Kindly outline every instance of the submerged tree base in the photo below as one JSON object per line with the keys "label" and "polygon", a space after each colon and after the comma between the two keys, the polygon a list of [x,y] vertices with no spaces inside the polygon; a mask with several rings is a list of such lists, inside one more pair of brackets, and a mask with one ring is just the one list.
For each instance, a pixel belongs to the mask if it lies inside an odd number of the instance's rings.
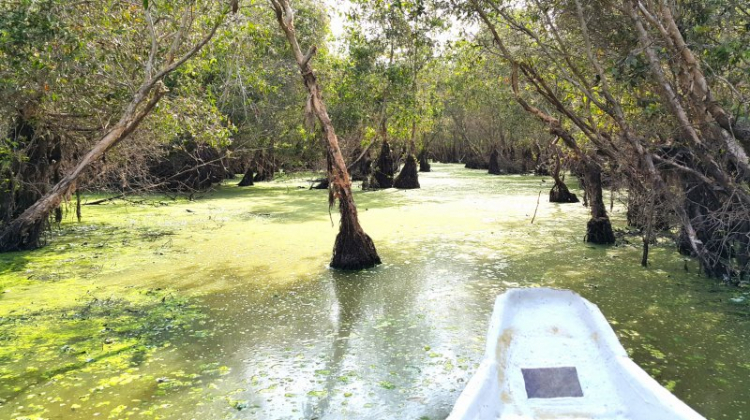
{"label": "submerged tree base", "polygon": [[393,187],[394,177],[394,170],[393,172],[394,163],[390,146],[387,141],[384,141],[377,162],[377,166],[373,176],[375,182],[371,182],[371,187],[385,189]]}
{"label": "submerged tree base", "polygon": [[335,242],[333,256],[330,265],[331,268],[346,270],[359,270],[373,267],[382,263],[372,240],[364,231],[353,232],[342,230],[337,236]]}
{"label": "submerged tree base", "polygon": [[615,243],[615,238],[611,223],[608,217],[591,218],[587,224],[586,242],[591,243],[604,245],[605,244],[611,244]]}
{"label": "submerged tree base", "polygon": [[489,159],[489,164],[488,173],[492,175],[501,175],[502,173],[499,162],[499,153],[497,149],[493,149]]}
{"label": "submerged tree base", "polygon": [[320,178],[322,179],[317,179],[312,181],[310,188],[312,191],[312,189],[323,190],[329,189],[330,185],[330,182],[328,178]]}
{"label": "submerged tree base", "polygon": [[580,201],[575,194],[570,192],[566,185],[561,181],[556,181],[554,187],[550,190],[549,197],[549,201],[552,203],[577,203]]}
{"label": "submerged tree base", "polygon": [[431,166],[427,158],[427,153],[423,150],[421,151],[419,155],[419,172],[430,172],[431,170]]}
{"label": "submerged tree base", "polygon": [[254,185],[254,176],[253,169],[251,168],[247,170],[242,179],[238,184],[239,187],[252,186]]}
{"label": "submerged tree base", "polygon": [[418,180],[418,175],[416,159],[412,155],[408,155],[404,166],[394,182],[394,187],[398,189],[417,189],[421,187]]}

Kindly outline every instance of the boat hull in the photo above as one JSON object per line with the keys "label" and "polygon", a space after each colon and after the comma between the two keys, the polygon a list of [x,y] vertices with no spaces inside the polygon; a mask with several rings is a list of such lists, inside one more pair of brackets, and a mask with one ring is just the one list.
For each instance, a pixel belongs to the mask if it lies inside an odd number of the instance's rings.
{"label": "boat hull", "polygon": [[546,419],[699,420],[704,418],[663,388],[630,359],[603,315],[597,307],[573,292],[560,290],[538,288],[534,289],[512,289],[497,298],[489,328],[484,360],[455,405],[448,420],[491,419],[513,420],[530,419]]}

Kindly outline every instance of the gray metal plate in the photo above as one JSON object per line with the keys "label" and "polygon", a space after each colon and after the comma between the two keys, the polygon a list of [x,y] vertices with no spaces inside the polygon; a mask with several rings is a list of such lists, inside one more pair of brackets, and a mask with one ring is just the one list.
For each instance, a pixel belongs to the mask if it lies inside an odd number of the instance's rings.
{"label": "gray metal plate", "polygon": [[523,377],[528,398],[551,398],[574,397],[583,397],[583,393],[581,387],[575,367],[558,367],[554,368],[540,368],[526,369],[522,368]]}

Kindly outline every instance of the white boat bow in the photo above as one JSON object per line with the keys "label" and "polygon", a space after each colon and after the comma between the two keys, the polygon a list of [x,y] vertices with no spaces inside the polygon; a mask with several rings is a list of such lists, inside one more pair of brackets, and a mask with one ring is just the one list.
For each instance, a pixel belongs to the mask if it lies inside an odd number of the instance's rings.
{"label": "white boat bow", "polygon": [[540,419],[705,420],[704,418],[661,386],[630,359],[603,315],[597,307],[573,292],[553,289],[536,288],[532,289],[512,289],[497,297],[489,329],[484,360],[458,399],[448,420],[483,420],[487,419],[518,420]]}

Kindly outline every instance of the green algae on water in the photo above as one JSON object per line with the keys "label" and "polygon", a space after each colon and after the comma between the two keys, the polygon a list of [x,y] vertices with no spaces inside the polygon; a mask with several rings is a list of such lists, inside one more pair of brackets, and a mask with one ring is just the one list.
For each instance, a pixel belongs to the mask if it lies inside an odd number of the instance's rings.
{"label": "green algae on water", "polygon": [[[99,417],[145,419],[221,418],[240,419],[303,418],[345,419],[445,418],[482,357],[488,319],[495,296],[510,287],[554,287],[574,290],[599,306],[638,365],[708,418],[742,419],[750,409],[750,367],[744,349],[750,347],[750,306],[746,289],[732,289],[705,279],[666,241],[653,246],[650,269],[640,267],[640,247],[624,240],[612,247],[594,247],[582,242],[588,211],[583,206],[541,203],[534,224],[530,223],[539,192],[549,189],[549,178],[530,176],[493,176],[452,165],[435,164],[433,173],[420,174],[421,190],[356,191],[360,221],[377,246],[384,265],[360,272],[339,272],[326,268],[337,228],[331,221],[325,191],[309,190],[307,179],[290,177],[244,189],[228,184],[191,202],[154,196],[84,208],[84,224],[66,220],[47,248],[32,252],[0,255],[0,351],[7,359],[0,366],[10,381],[0,404],[0,418],[31,417],[71,419]],[[624,209],[617,199],[612,218],[616,227],[624,226]],[[27,357],[16,356],[15,344]]]}

